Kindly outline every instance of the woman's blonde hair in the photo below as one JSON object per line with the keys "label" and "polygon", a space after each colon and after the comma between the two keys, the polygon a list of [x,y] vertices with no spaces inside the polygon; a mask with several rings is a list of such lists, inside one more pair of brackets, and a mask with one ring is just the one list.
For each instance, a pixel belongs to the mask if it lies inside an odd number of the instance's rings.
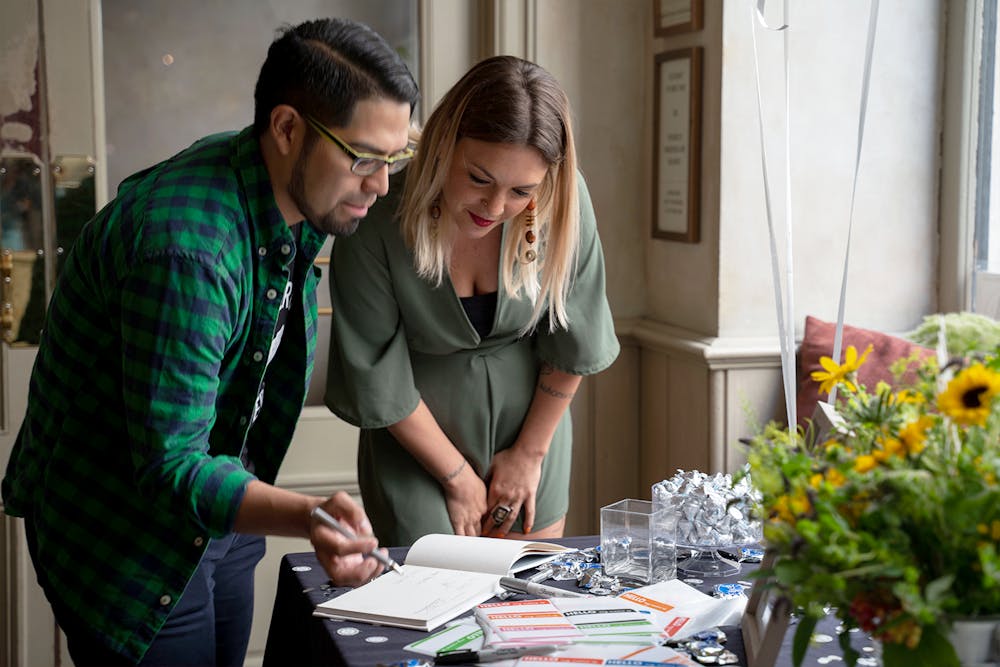
{"label": "woman's blonde hair", "polygon": [[515,227],[507,232],[501,253],[502,281],[508,295],[517,298],[525,294],[533,303],[533,314],[523,333],[532,330],[547,310],[550,330],[569,327],[565,306],[575,267],[579,235],[579,215],[576,159],[568,99],[564,91],[548,72],[534,63],[511,56],[497,56],[482,61],[471,68],[437,105],[423,129],[414,158],[409,167],[400,207],[402,234],[413,254],[417,274],[439,286],[450,263],[453,225],[437,226],[431,216],[431,209],[437,206],[458,140],[463,138],[533,147],[539,151],[550,168],[535,194],[537,261],[521,261],[527,247],[525,211],[508,223]]}

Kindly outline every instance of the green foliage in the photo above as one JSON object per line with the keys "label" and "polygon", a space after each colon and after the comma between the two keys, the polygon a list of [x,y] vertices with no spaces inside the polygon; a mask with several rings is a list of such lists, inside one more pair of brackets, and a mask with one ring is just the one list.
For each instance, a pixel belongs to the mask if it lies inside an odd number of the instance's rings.
{"label": "green foliage", "polygon": [[793,648],[792,655],[794,664],[800,665],[805,656],[814,629],[815,629],[818,619],[806,616],[798,625],[793,640]]}
{"label": "green foliage", "polygon": [[1000,322],[986,316],[969,312],[956,312],[926,316],[918,327],[905,335],[910,340],[926,347],[937,348],[938,336],[942,320],[944,321],[948,353],[953,356],[967,356],[973,353],[995,351],[1000,345]]}
{"label": "green foliage", "polygon": [[802,662],[815,622],[833,608],[842,621],[841,647],[848,665],[858,660],[845,633],[859,627],[883,643],[885,667],[957,666],[957,658],[946,638],[951,617],[1000,614],[1000,360],[988,353],[983,360],[940,371],[932,359],[918,369],[916,383],[897,392],[882,384],[871,391],[856,383],[856,369],[841,373],[837,411],[842,420],[828,435],[810,430],[790,431],[771,423],[749,442],[750,474],[763,499],[757,510],[764,521],[765,542],[777,556],[772,572],[775,585],[802,617],[792,650],[796,666]]}

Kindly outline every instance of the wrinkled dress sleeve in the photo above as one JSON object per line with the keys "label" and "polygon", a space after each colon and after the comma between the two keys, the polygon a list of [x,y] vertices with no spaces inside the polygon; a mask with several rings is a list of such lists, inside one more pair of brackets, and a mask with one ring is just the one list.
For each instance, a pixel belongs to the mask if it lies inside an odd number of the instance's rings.
{"label": "wrinkled dress sleeve", "polygon": [[567,300],[568,329],[559,329],[550,333],[546,319],[539,323],[535,335],[536,352],[541,360],[564,372],[576,375],[594,374],[608,367],[619,354],[620,346],[615,333],[613,319],[607,299],[603,252],[598,234],[594,209],[584,180],[581,175],[578,179],[580,219],[580,245],[575,272]]}
{"label": "wrinkled dress sleeve", "polygon": [[330,270],[330,288],[333,312],[330,355],[324,403],[337,415],[357,427],[373,429],[392,425],[412,413],[421,398],[414,381],[403,323],[395,299],[386,245],[391,239],[396,198],[392,196],[379,200],[353,236],[337,238],[333,245]]}

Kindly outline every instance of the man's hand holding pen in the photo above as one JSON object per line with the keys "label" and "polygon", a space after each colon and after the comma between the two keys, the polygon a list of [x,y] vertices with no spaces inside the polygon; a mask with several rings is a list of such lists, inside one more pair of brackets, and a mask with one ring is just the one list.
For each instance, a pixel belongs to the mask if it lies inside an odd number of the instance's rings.
{"label": "man's hand holding pen", "polygon": [[[380,574],[384,568],[383,562],[377,557],[366,558],[366,554],[380,554],[387,559],[386,549],[378,549],[378,541],[371,533],[371,526],[362,508],[358,505],[344,492],[338,492],[316,507],[309,518],[310,524],[309,534],[319,562],[336,585],[343,586],[356,586],[367,582]],[[339,530],[320,518],[320,511],[330,518],[337,517],[333,522],[345,530]]]}

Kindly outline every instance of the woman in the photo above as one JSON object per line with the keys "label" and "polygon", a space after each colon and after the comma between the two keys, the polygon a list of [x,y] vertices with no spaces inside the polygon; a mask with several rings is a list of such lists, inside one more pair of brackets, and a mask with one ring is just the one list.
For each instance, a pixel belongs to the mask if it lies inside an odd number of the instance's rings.
{"label": "woman", "polygon": [[568,101],[555,79],[539,65],[503,55],[478,63],[447,93],[429,118],[406,176],[394,179],[388,197],[376,204],[356,235],[335,242],[330,276],[334,318],[326,403],[337,415],[360,427],[359,476],[365,508],[382,543],[403,546],[430,532],[539,538],[561,537],[567,512],[572,438],[568,407],[582,377],[608,367],[620,352],[604,290],[603,259],[590,198],[577,172]]}

